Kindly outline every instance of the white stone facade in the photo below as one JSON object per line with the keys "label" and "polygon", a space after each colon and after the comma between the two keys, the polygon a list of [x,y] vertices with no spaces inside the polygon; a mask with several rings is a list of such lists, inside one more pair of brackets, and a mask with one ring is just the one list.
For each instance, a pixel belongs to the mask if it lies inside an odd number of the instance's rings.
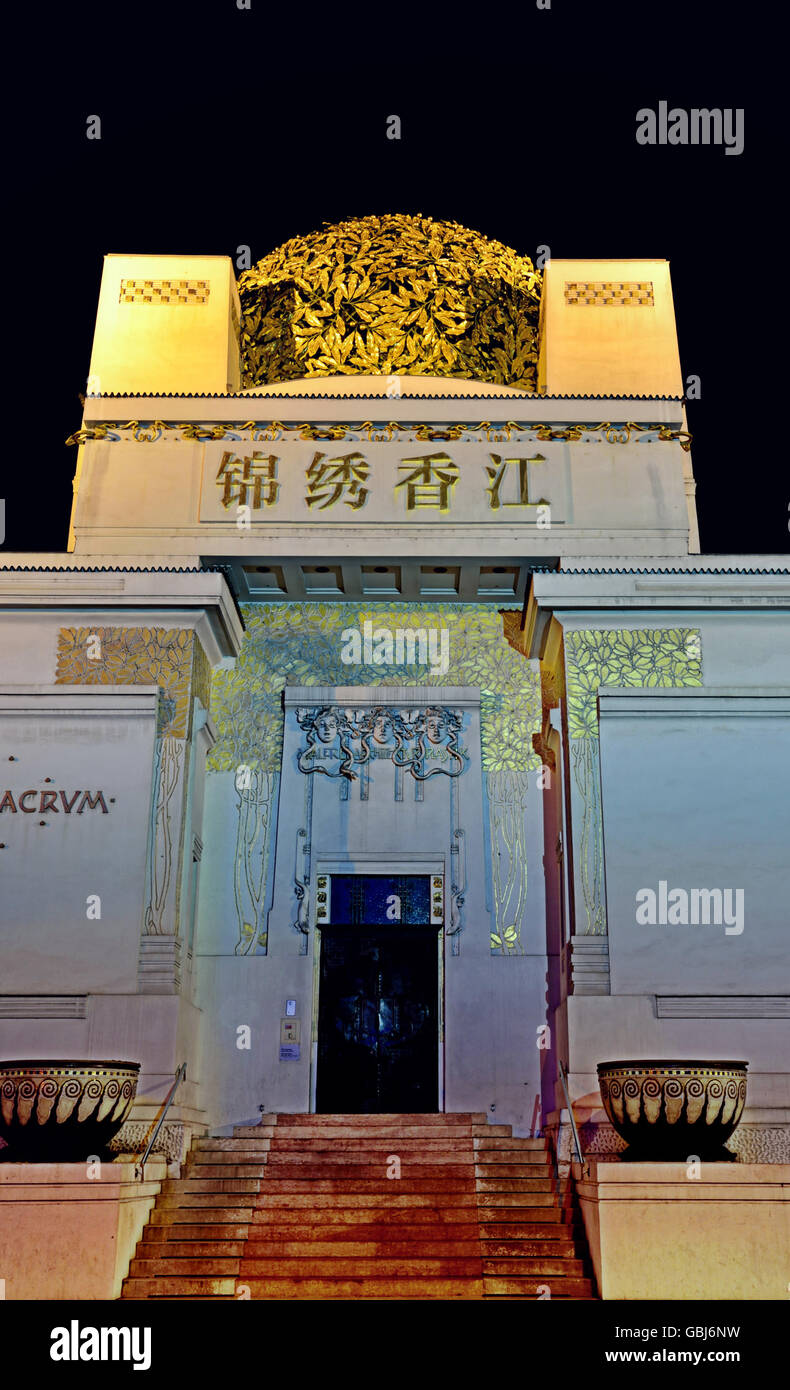
{"label": "white stone facade", "polygon": [[[788,879],[790,736],[790,571],[784,557],[699,557],[691,464],[676,368],[674,325],[634,347],[607,343],[593,400],[572,389],[596,345],[567,341],[567,323],[549,303],[544,330],[551,393],[539,397],[481,384],[417,378],[393,401],[378,378],[310,381],[243,393],[225,311],[196,352],[196,369],[170,388],[166,340],[151,358],[159,376],[143,388],[111,348],[112,395],[89,395],[80,434],[71,548],[66,556],[0,555],[0,765],[7,774],[0,792],[0,1057],[114,1057],[143,1063],[129,1143],[144,1133],[182,1062],[188,1074],[169,1116],[176,1149],[194,1133],[252,1121],[259,1111],[304,1111],[315,1107],[320,941],[316,880],[334,873],[420,873],[440,879],[439,1107],[488,1113],[522,1134],[557,1128],[568,1145],[558,1063],[564,1063],[585,1142],[598,1152],[618,1145],[600,1107],[595,1063],[617,1057],[742,1058],[751,1064],[747,1110],[733,1145],[750,1161],[787,1161],[790,1138]],[[353,780],[305,771],[301,708],[387,709],[412,722],[434,706],[458,711],[465,756],[422,784],[384,753]],[[323,613],[337,602],[413,626],[418,612],[465,605],[470,621],[448,677],[404,664],[402,680],[342,679],[341,635]],[[257,603],[315,615],[273,678],[251,632]],[[667,890],[721,894],[722,920],[696,922],[637,920],[638,894]],[[500,609],[501,642],[475,677],[474,621],[491,625]],[[282,1017],[290,999],[303,1031],[299,1058],[282,1058]],[[216,261],[229,303],[236,291],[223,258],[195,258],[209,277]],[[506,701],[517,671],[532,695],[513,710]],[[98,333],[92,369],[101,378],[109,318]],[[496,727],[507,755],[492,762],[485,729]],[[265,756],[247,761],[259,721]],[[202,386],[203,351],[217,358]]]}

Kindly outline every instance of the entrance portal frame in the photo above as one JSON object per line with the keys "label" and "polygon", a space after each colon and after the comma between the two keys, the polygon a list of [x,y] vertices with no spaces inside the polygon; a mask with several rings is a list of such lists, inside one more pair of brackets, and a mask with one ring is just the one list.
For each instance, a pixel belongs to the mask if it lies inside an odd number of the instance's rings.
{"label": "entrance portal frame", "polygon": [[[443,900],[446,906],[446,870],[445,857],[440,854],[415,854],[406,859],[386,859],[379,856],[368,856],[364,852],[345,856],[316,857],[315,866],[316,878],[323,875],[395,876],[408,875],[441,876],[443,880]],[[312,986],[310,1065],[310,1113],[317,1113],[318,1053],[318,1031],[322,936],[321,924],[314,923],[314,939]],[[437,1020],[438,1035],[437,1060],[438,1071],[437,1084],[439,1113],[445,1111],[445,953],[446,921],[437,926],[438,980]]]}

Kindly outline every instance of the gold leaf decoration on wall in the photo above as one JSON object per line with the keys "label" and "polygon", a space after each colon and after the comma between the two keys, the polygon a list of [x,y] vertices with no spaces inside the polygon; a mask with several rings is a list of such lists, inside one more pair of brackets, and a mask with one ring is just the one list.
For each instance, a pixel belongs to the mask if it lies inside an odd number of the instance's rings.
{"label": "gold leaf decoration on wall", "polygon": [[[241,605],[247,633],[233,669],[219,669],[214,675],[212,690],[212,718],[219,736],[207,760],[210,771],[229,771],[243,764],[278,773],[282,756],[283,718],[281,694],[286,684],[345,686],[353,670],[353,683],[362,686],[401,685],[469,685],[481,689],[482,762],[484,771],[523,771],[541,766],[533,750],[532,735],[541,729],[540,673],[509,645],[503,633],[502,615],[488,605],[324,603],[310,601]],[[351,668],[341,661],[343,629],[353,628],[362,631],[365,621],[387,628],[444,628],[448,630],[449,666],[445,673],[433,673],[428,665],[364,664]]]}
{"label": "gold leaf decoration on wall", "polygon": [[309,377],[347,374],[426,375],[475,380],[536,391],[537,335],[541,280],[530,259],[465,227],[416,215],[390,214],[348,220],[307,236],[293,238],[243,273],[238,284],[242,307],[241,344],[244,383],[246,387]]}
{"label": "gold leaf decoration on wall", "polygon": [[651,629],[587,630],[568,632],[565,639],[569,734],[572,739],[598,737],[597,693],[600,686],[677,688],[702,685],[702,660],[700,632],[695,629]]}
{"label": "gold leaf decoration on wall", "polygon": [[[218,738],[208,757],[207,768],[214,772],[248,770],[252,786],[266,785],[265,806],[256,810],[237,794],[236,901],[240,936],[234,949],[238,955],[266,950],[263,910],[267,885],[259,878],[282,759],[284,717],[281,691],[288,684],[334,686],[352,683],[361,686],[477,686],[481,692],[481,755],[491,817],[488,853],[497,860],[492,880],[492,910],[497,929],[490,940],[493,953],[512,956],[525,953],[521,935],[526,907],[527,870],[525,808],[528,774],[542,765],[533,748],[533,736],[540,730],[542,711],[539,667],[510,645],[503,629],[503,613],[484,604],[346,603],[309,601],[242,605],[246,632],[235,667],[214,672],[212,691],[212,717]],[[427,665],[375,664],[345,665],[341,658],[344,629],[363,631],[365,622],[391,629],[446,628],[450,660],[446,671],[433,673]],[[255,880],[254,907],[250,907],[250,880]],[[249,845],[255,846],[254,872],[250,865]]]}
{"label": "gold leaf decoration on wall", "polygon": [[584,922],[584,935],[606,935],[607,927],[603,863],[603,836],[601,802],[599,733],[597,697],[600,686],[647,688],[677,688],[703,685],[701,637],[698,629],[680,628],[676,629],[592,629],[568,632],[565,636],[565,660],[568,728],[570,737],[572,775],[581,803],[582,812],[577,843],[577,880],[578,922]]}
{"label": "gold leaf decoration on wall", "polygon": [[61,684],[109,685],[114,684],[157,684],[161,689],[159,734],[177,738],[187,738],[191,732],[190,709],[190,693],[194,669],[196,677],[195,690],[207,707],[210,678],[207,660],[190,629],[80,627],[59,629],[55,682]]}
{"label": "gold leaf decoration on wall", "polygon": [[526,917],[527,893],[527,847],[526,838],[529,780],[528,772],[501,771],[490,773],[487,777],[494,919],[495,928],[490,934],[492,954],[515,955],[526,954],[520,931]]}

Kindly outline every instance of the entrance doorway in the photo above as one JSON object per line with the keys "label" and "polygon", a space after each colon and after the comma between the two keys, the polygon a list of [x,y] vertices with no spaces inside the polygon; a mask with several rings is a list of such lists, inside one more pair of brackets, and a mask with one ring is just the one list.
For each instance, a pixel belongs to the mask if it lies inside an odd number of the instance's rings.
{"label": "entrance doorway", "polygon": [[[430,922],[430,880],[427,876],[331,875],[332,923],[322,928],[319,993],[316,1109],[322,1113],[425,1113],[438,1111],[438,950],[437,925]],[[395,898],[400,921],[385,920]]]}

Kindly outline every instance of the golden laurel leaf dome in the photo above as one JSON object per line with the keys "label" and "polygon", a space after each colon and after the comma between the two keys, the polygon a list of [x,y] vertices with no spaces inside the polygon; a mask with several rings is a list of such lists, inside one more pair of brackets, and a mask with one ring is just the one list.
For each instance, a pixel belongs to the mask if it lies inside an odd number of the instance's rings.
{"label": "golden laurel leaf dome", "polygon": [[392,214],[347,220],[307,236],[289,240],[242,274],[238,283],[242,309],[241,338],[244,384],[247,388],[312,377],[336,377],[342,375],[452,377],[533,391],[537,390],[537,334],[541,278],[528,257],[463,226],[418,215]]}

